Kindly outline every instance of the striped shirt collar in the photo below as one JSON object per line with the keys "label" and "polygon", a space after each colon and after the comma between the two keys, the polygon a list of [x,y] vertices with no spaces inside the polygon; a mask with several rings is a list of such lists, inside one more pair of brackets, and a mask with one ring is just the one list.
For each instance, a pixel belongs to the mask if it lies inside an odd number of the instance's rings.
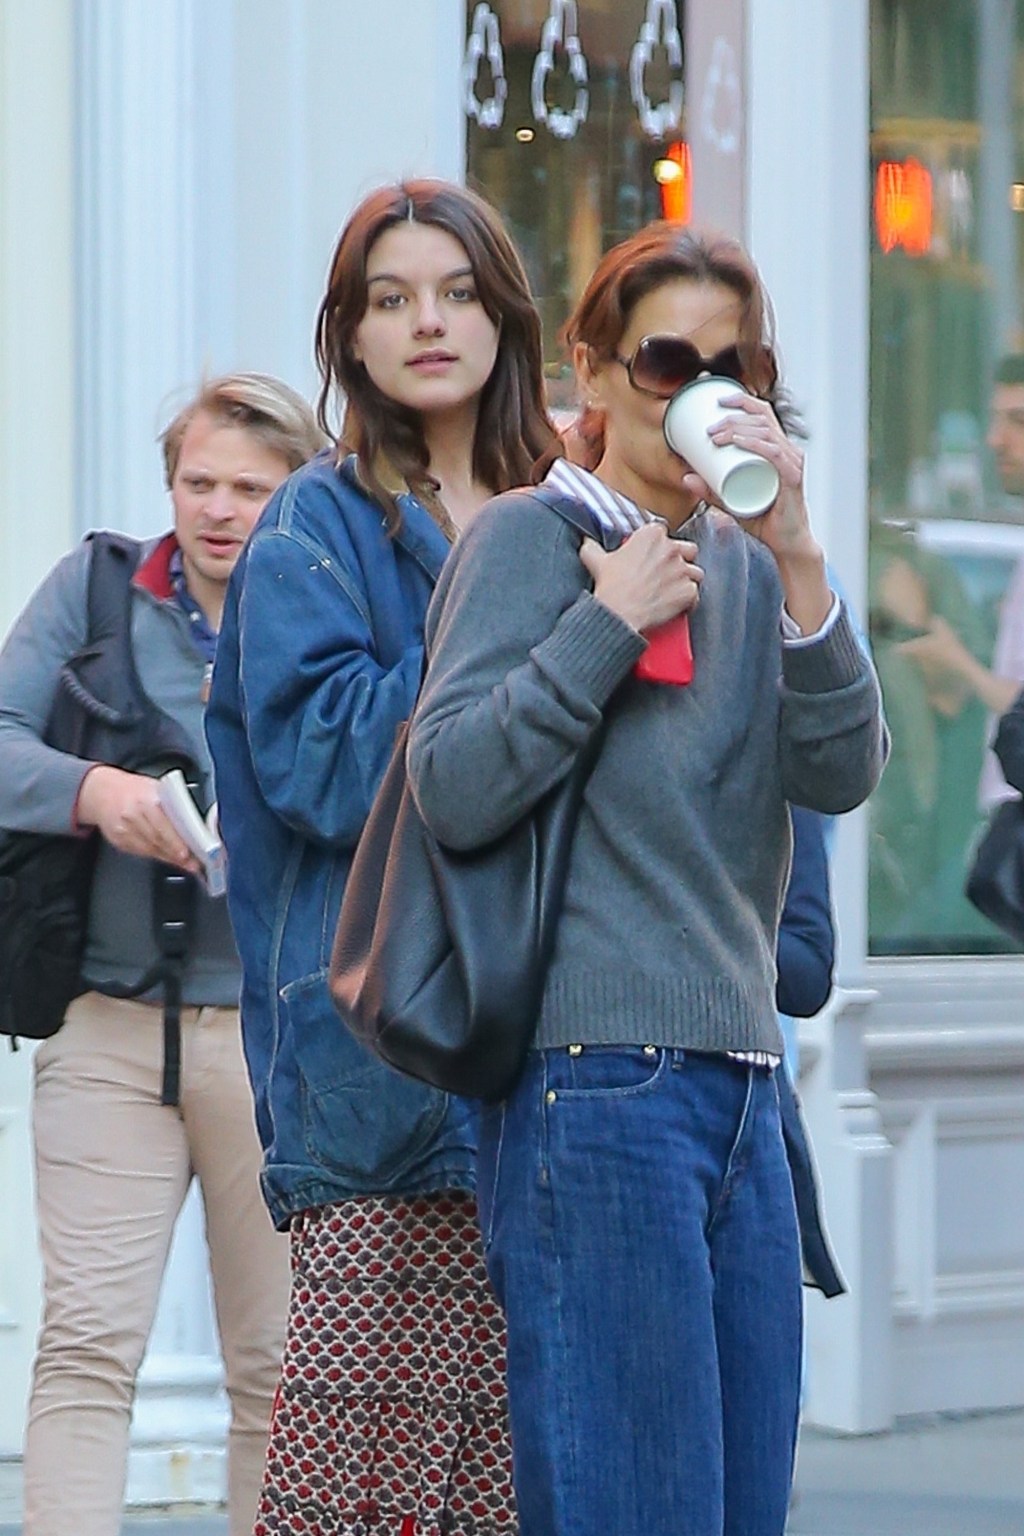
{"label": "striped shirt collar", "polygon": [[556,459],[545,477],[545,483],[555,490],[582,502],[602,527],[625,536],[655,517],[620,493],[612,489],[591,472],[561,456]]}

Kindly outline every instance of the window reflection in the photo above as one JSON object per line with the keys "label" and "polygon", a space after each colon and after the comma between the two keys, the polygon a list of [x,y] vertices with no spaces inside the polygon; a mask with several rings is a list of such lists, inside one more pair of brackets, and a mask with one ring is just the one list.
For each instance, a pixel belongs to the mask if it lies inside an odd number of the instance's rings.
{"label": "window reflection", "polygon": [[687,164],[683,99],[683,3],[674,0],[468,0],[464,97],[467,108],[467,180],[499,206],[523,255],[541,309],[552,404],[559,408],[571,404],[571,379],[556,339],[573,303],[603,252],[653,218],[685,214]]}
{"label": "window reflection", "polygon": [[[1024,7],[1001,0],[871,0],[871,178],[865,189],[871,203],[869,622],[894,738],[892,762],[870,809],[869,946],[873,954],[984,953],[1009,945],[967,902],[962,889],[971,849],[1000,785],[986,747],[993,720],[1024,680],[1024,366],[1021,362],[1021,481],[1015,485],[991,423],[1012,420],[993,395],[999,359],[1024,353],[1021,280],[1024,257]],[[525,259],[542,310],[552,405],[571,405],[572,381],[556,340],[572,303],[603,251],[656,216],[686,217],[688,189],[683,0],[468,0],[465,88],[469,180],[502,208]]]}
{"label": "window reflection", "polygon": [[893,736],[893,759],[870,808],[869,945],[875,954],[976,953],[1010,947],[962,896],[970,850],[993,800],[1007,791],[986,748],[994,716],[1007,706],[1024,679],[1024,433],[1017,478],[991,413],[1010,386],[993,380],[1018,369],[1024,423],[1024,360],[999,360],[1024,351],[1021,309],[1022,214],[1022,26],[1018,7],[992,0],[874,0],[871,7],[872,187],[869,621]]}

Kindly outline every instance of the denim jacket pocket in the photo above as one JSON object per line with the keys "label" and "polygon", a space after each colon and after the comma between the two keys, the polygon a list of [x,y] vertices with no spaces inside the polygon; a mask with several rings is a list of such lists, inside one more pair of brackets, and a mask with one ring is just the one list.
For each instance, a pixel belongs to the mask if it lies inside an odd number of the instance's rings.
{"label": "denim jacket pocket", "polygon": [[283,1037],[290,1038],[298,1071],[302,1132],[306,1150],[313,1163],[367,1188],[367,1192],[392,1186],[421,1155],[442,1124],[448,1103],[447,1094],[404,1077],[377,1060],[349,1035],[335,1009],[328,990],[326,970],[320,970],[287,984],[278,995]]}

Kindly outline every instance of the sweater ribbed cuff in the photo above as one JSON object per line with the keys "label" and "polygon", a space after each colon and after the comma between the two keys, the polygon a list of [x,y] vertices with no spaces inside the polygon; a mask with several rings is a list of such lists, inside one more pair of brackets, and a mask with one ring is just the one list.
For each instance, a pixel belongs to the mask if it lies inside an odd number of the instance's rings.
{"label": "sweater ribbed cuff", "polygon": [[783,677],[786,688],[799,693],[820,693],[838,690],[859,681],[865,674],[864,652],[850,621],[844,602],[836,621],[821,639],[811,644],[794,647],[783,646]]}
{"label": "sweater ribbed cuff", "polygon": [[647,641],[641,635],[588,592],[584,592],[576,602],[562,614],[551,635],[530,653],[537,666],[569,699],[582,697],[599,708],[603,706],[646,648]]}

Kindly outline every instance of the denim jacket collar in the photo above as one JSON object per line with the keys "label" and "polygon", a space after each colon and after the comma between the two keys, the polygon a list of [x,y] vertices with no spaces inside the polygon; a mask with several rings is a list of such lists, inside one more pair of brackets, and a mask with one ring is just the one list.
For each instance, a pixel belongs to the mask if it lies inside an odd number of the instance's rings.
{"label": "denim jacket collar", "polygon": [[[408,489],[398,489],[401,483],[392,470],[391,477],[394,481],[394,493],[402,515],[401,525],[393,538],[427,573],[435,582],[451,546],[448,539],[423,505]],[[352,452],[340,463],[338,472],[364,495],[368,494],[358,471],[356,455]]]}

